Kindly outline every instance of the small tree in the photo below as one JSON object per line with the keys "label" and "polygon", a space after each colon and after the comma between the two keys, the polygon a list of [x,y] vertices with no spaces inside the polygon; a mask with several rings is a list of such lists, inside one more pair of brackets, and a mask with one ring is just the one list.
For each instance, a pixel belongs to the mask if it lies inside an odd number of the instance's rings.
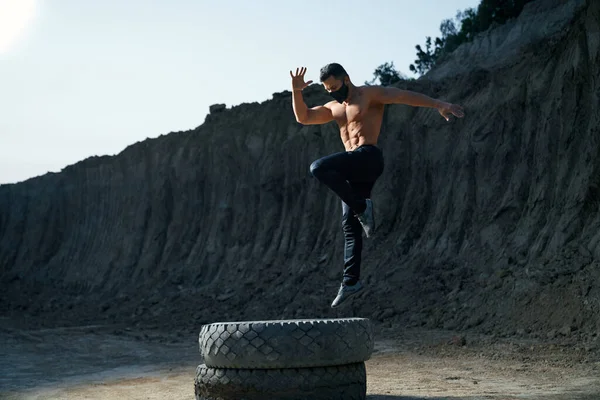
{"label": "small tree", "polygon": [[375,69],[374,73],[374,78],[370,81],[365,81],[365,85],[370,85],[375,84],[376,81],[379,80],[379,84],[383,86],[388,86],[407,78],[404,74],[395,69],[393,62],[386,62]]}
{"label": "small tree", "polygon": [[432,42],[431,37],[427,36],[425,44],[426,48],[425,52],[419,44],[414,47],[417,49],[417,59],[415,60],[415,64],[410,64],[409,69],[413,72],[418,73],[422,75],[429,71],[433,66],[435,62],[441,51],[444,44],[440,38],[435,38],[435,47],[436,48],[432,49]]}

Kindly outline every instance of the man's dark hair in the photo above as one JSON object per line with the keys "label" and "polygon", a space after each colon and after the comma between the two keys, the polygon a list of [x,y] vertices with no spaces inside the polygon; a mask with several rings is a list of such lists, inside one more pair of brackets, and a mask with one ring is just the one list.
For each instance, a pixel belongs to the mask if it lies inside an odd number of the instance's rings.
{"label": "man's dark hair", "polygon": [[323,82],[332,76],[336,79],[341,79],[349,75],[346,71],[340,64],[336,63],[330,63],[321,68],[320,73],[320,81]]}

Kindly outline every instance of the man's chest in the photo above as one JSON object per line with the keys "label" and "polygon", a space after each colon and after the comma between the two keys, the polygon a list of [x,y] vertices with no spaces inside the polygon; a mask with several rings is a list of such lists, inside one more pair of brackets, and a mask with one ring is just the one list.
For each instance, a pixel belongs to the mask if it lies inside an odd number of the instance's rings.
{"label": "man's chest", "polygon": [[347,105],[341,104],[333,108],[332,111],[333,117],[337,120],[341,122],[351,122],[360,121],[364,119],[368,114],[370,110],[370,107],[367,101],[361,101],[353,103]]}

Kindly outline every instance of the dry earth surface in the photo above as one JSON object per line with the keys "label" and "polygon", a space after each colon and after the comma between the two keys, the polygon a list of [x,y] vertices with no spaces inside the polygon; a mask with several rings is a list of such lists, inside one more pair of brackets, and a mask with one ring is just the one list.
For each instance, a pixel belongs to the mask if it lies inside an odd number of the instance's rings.
{"label": "dry earth surface", "polygon": [[[482,336],[464,336],[445,331],[394,330],[378,330],[375,352],[367,364],[368,400],[469,399],[545,399],[551,400],[600,399],[600,352],[592,342],[584,346],[565,340],[549,343]],[[196,366],[202,362],[194,332],[174,334],[148,329],[133,330],[122,326],[94,326],[45,329],[10,329],[10,321],[3,320],[0,336],[3,345],[0,351],[0,398],[13,400],[78,399],[116,400],[129,399],[194,399],[193,383]]]}

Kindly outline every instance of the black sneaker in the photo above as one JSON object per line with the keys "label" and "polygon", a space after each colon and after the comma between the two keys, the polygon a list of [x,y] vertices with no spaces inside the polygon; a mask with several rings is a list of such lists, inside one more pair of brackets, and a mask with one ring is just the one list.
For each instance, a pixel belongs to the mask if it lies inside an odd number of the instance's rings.
{"label": "black sneaker", "polygon": [[364,230],[367,237],[369,237],[373,234],[375,230],[375,226],[373,206],[371,199],[366,199],[366,207],[365,211],[361,214],[357,215],[357,217]]}
{"label": "black sneaker", "polygon": [[347,286],[342,283],[338,292],[337,297],[333,301],[330,308],[335,308],[337,307],[350,297],[358,293],[363,290],[363,285],[358,281],[355,285]]}

